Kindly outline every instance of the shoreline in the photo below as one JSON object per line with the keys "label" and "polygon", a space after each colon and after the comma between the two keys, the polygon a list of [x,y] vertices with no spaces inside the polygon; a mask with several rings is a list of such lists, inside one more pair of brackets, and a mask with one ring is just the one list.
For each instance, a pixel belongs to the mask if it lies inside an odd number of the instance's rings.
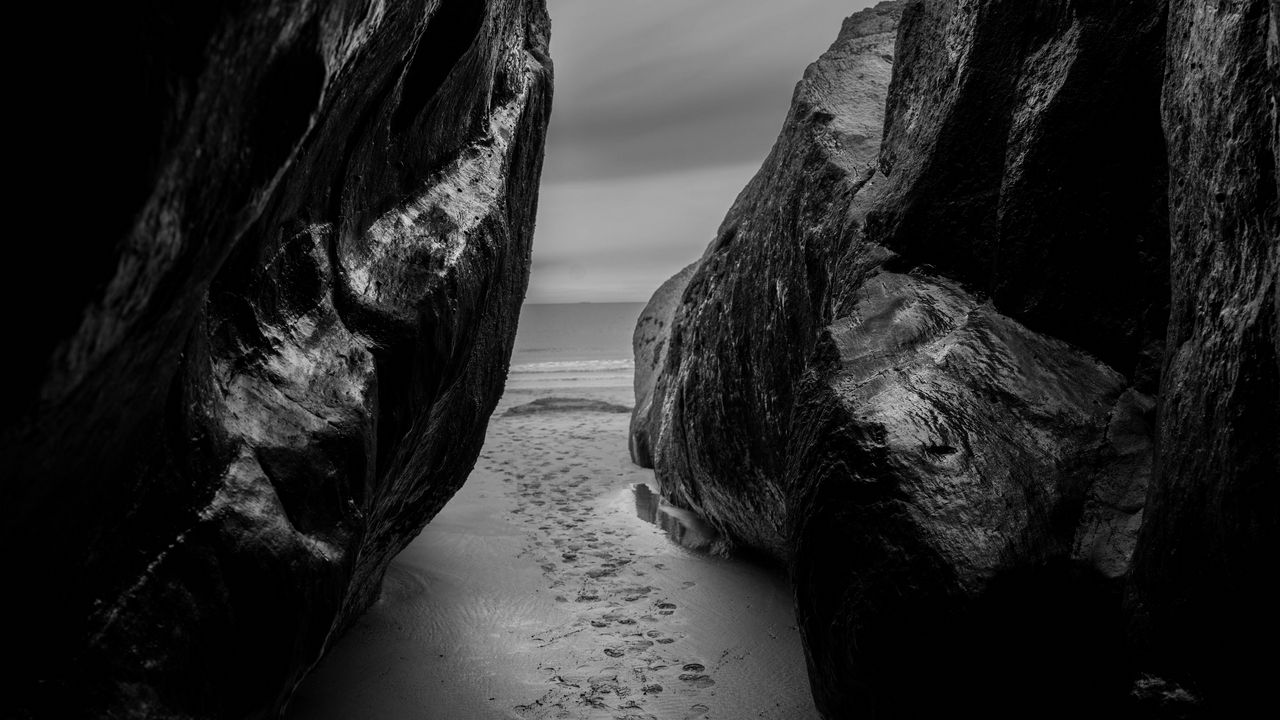
{"label": "shoreline", "polygon": [[[652,471],[631,464],[626,446],[629,415],[594,408],[631,404],[630,372],[579,373],[573,383],[541,373],[511,373],[507,391],[492,416],[484,450],[465,486],[390,567],[378,602],[338,641],[296,693],[286,716],[291,720],[418,717],[547,719],[554,718],[816,718],[786,576],[752,562],[688,550],[637,512],[636,485],[654,486]],[[509,414],[510,409],[551,398],[586,402],[551,403],[557,409]]]}

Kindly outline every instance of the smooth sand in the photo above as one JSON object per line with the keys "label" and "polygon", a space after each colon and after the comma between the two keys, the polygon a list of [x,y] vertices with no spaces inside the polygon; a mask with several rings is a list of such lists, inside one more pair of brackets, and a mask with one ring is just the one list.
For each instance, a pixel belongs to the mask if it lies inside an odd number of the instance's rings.
{"label": "smooth sand", "polygon": [[663,530],[637,516],[634,484],[653,483],[652,472],[631,465],[625,448],[629,416],[571,402],[551,411],[506,414],[507,410],[546,397],[576,398],[631,405],[629,372],[514,375],[489,427],[485,449],[465,487],[389,568],[381,599],[333,648],[294,697],[287,716],[292,720],[531,718],[815,718],[788,586],[779,573],[748,562],[689,551],[674,543]]}

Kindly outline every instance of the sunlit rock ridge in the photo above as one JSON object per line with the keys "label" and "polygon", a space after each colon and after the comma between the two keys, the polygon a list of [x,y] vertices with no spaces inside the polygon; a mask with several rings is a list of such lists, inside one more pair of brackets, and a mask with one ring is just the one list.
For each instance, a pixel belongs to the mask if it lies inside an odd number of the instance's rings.
{"label": "sunlit rock ridge", "polygon": [[82,103],[96,111],[93,155],[81,165],[91,186],[77,209],[89,226],[58,225],[33,273],[60,266],[57,288],[36,321],[20,324],[24,353],[4,412],[0,451],[5,566],[24,589],[7,594],[16,664],[5,705],[19,717],[273,718],[330,641],[375,599],[385,566],[458,489],[473,465],[503,385],[526,284],[552,78],[544,0],[397,0],[288,2],[260,1],[188,9],[184,3],[70,12],[58,22],[84,28],[85,44],[65,43],[73,57],[85,57]]}
{"label": "sunlit rock ridge", "polygon": [[698,512],[736,543],[763,549],[790,567],[816,704],[827,718],[930,717],[969,711],[987,717],[1219,717],[1241,712],[1266,696],[1268,684],[1254,660],[1277,642],[1275,613],[1264,605],[1268,549],[1277,545],[1276,480],[1280,475],[1280,264],[1277,3],[1258,0],[1212,5],[1191,0],[1141,0],[1126,3],[914,0],[882,4],[847,18],[834,45],[805,72],[774,150],[734,204],[701,260],[659,291],[637,325],[637,403],[631,443],[634,460],[655,468],[664,498]]}

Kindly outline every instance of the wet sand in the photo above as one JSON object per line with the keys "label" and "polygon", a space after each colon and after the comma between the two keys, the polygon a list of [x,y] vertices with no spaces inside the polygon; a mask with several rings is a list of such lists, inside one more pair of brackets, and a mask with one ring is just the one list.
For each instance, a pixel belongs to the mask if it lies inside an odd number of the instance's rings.
{"label": "wet sand", "polygon": [[[630,464],[626,448],[628,416],[600,403],[631,405],[629,372],[610,373],[514,375],[490,425],[484,452],[465,487],[390,567],[379,602],[339,641],[296,694],[288,713],[290,720],[348,719],[591,718],[659,719],[708,718],[815,718],[788,586],[777,572],[743,560],[713,556],[718,541],[698,520],[664,508],[648,490],[653,473]],[[546,402],[530,407],[539,398],[563,398],[595,402]]]}

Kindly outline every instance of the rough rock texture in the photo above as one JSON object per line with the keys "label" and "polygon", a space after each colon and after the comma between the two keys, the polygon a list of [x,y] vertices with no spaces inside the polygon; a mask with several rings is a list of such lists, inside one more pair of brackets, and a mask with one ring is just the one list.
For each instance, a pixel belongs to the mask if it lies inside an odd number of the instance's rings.
{"label": "rough rock texture", "polygon": [[[1123,697],[1126,677],[1108,668],[1106,651],[1120,646],[1119,587],[1104,582],[1126,568],[1134,534],[1125,533],[1134,509],[1115,501],[1144,495],[1146,475],[1128,476],[1126,461],[1150,448],[1123,376],[1078,349],[1027,329],[949,282],[929,277],[880,273],[861,284],[853,311],[829,326],[809,377],[800,386],[787,474],[796,547],[792,573],[817,705],[830,717],[929,716],[950,707],[1001,713],[1026,709],[1026,699],[1062,695],[1055,712],[1081,712],[1097,706],[1094,692]],[[1091,522],[1078,532],[1086,501],[1095,508]],[[1090,606],[1111,602],[1110,617]],[[991,687],[992,673],[1008,686]]]}
{"label": "rough rock texture", "polygon": [[914,3],[904,17],[895,73],[887,105],[882,169],[889,177],[885,200],[870,214],[868,237],[900,254],[893,267],[927,266],[991,298],[1003,313],[1087,350],[1154,392],[1167,306],[1167,224],[1164,144],[1158,129],[1165,0],[1136,0],[1126,3],[941,1]]}
{"label": "rough rock texture", "polygon": [[[1277,3],[1259,0],[1214,6],[1182,0],[1115,3],[934,0],[881,6],[848,19],[835,46],[806,72],[775,150],[737,201],[686,287],[668,329],[667,352],[643,423],[664,497],[702,513],[725,535],[790,561],[818,707],[830,717],[920,716],[962,710],[998,714],[1185,713],[1262,693],[1264,666],[1247,664],[1275,640],[1275,613],[1264,609],[1265,554],[1275,543],[1280,353],[1277,326]],[[896,42],[886,30],[901,16]]]}
{"label": "rough rock texture", "polygon": [[1170,160],[1172,299],[1159,413],[1159,453],[1133,574],[1138,630],[1148,644],[1150,669],[1188,684],[1220,713],[1234,714],[1272,702],[1273,672],[1255,658],[1269,654],[1280,639],[1272,585],[1273,549],[1280,544],[1277,508],[1280,503],[1280,276],[1280,128],[1280,42],[1277,38],[1280,3],[1253,0],[1212,7],[1187,0],[1172,0],[1170,8],[1163,115]]}
{"label": "rough rock texture", "polygon": [[[832,375],[815,356],[812,398],[794,418],[790,470],[797,611],[808,645],[816,701],[828,716],[917,716],[964,709],[1011,716],[1053,697],[1053,706],[1036,711],[1061,716],[1115,711],[1125,703],[1131,679],[1121,612],[1122,585],[1132,557],[1152,455],[1152,414],[1167,305],[1166,159],[1158,116],[1164,24],[1162,1],[1120,3],[913,2],[903,14],[879,168],[887,177],[852,253],[894,253],[883,266],[942,276],[987,299],[988,307],[969,316],[994,335],[968,355],[922,342],[906,355],[916,318],[901,315],[913,300],[892,295],[891,313],[863,313],[873,281],[833,283],[833,302],[849,315],[831,326],[845,370]],[[883,347],[889,359],[869,398],[860,369],[847,363]],[[919,364],[941,363],[955,387],[921,382]],[[1109,365],[1104,381],[1082,351]],[[937,692],[919,693],[923,681]]]}
{"label": "rough rock texture", "polygon": [[847,18],[833,47],[808,69],[796,90],[782,134],[760,171],[740,194],[688,282],[670,328],[665,364],[654,389],[648,442],[663,494],[678,506],[709,509],[708,519],[728,536],[786,558],[789,553],[781,482],[792,388],[820,328],[829,320],[826,289],[833,264],[845,251],[858,224],[860,191],[873,176],[883,118],[882,109],[890,78],[898,5],[885,3]]}
{"label": "rough rock texture", "polygon": [[652,468],[651,439],[651,423],[661,419],[653,417],[653,400],[656,383],[666,359],[670,327],[688,281],[699,265],[695,261],[666,281],[656,290],[639,317],[633,334],[632,347],[635,360],[634,389],[636,401],[632,416],[629,434],[629,450],[633,462],[641,467]]}
{"label": "rough rock texture", "polygon": [[[111,179],[95,185],[80,210],[93,221],[93,236],[67,272],[76,273],[24,336],[26,364],[9,380],[17,388],[0,425],[4,565],[24,591],[10,594],[7,611],[17,626],[7,645],[19,662],[6,703],[19,717],[273,717],[337,631],[375,599],[384,567],[457,489],[472,466],[503,382],[525,287],[551,81],[543,1],[259,2],[198,10],[149,4],[68,19],[88,25],[85,72],[105,102],[94,103]],[[69,249],[55,242],[46,261]]]}

